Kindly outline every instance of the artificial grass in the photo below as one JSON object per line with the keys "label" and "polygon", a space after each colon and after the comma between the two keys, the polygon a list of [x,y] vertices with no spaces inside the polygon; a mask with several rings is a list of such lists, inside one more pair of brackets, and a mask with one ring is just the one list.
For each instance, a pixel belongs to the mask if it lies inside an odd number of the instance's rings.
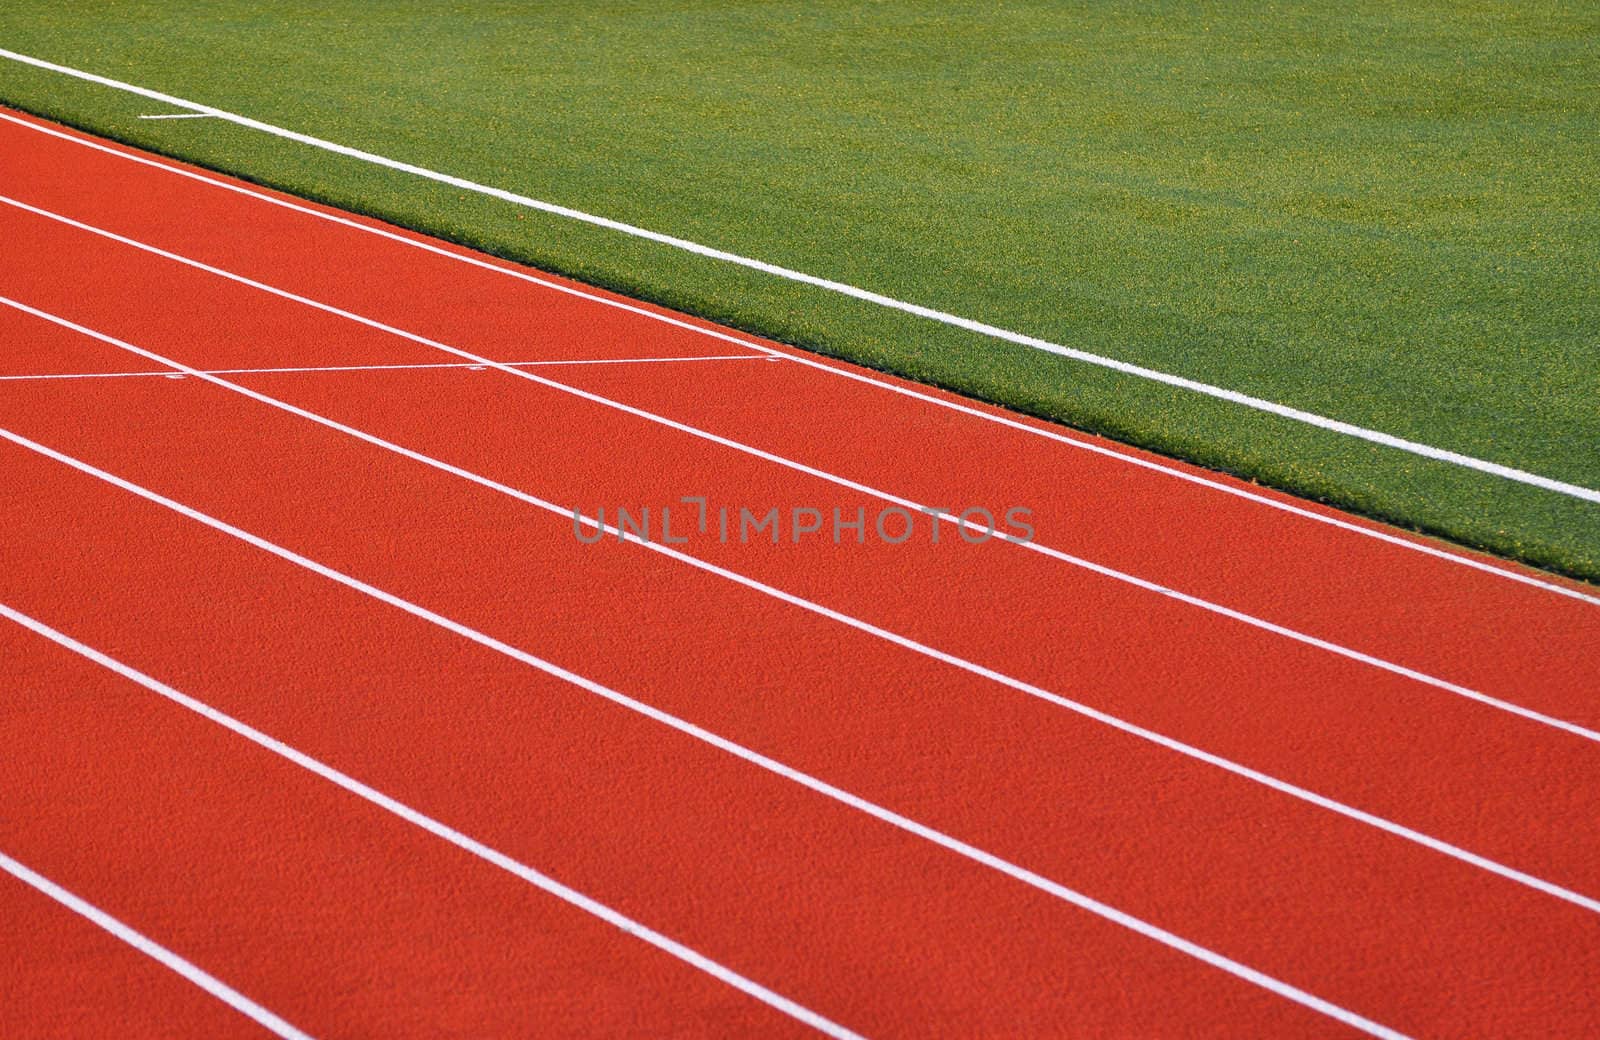
{"label": "artificial grass", "polygon": [[[1600,9],[1500,3],[1227,6],[1057,4],[366,4],[337,0],[322,4],[13,2],[0,12],[0,45],[357,147],[1049,339],[1594,489],[1600,478]],[[1581,577],[1600,579],[1600,507],[1159,386],[207,120],[137,121],[154,103],[0,60],[0,102],[822,351],[969,393]]]}

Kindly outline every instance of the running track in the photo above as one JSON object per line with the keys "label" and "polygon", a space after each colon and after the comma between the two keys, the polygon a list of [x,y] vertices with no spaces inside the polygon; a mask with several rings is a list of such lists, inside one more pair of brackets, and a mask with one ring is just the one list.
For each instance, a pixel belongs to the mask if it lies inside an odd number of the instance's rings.
{"label": "running track", "polygon": [[[1214,475],[805,354],[8,113],[0,113],[0,687],[0,1036],[960,1035],[1579,1036],[1600,1032],[1600,603],[1592,590],[1443,547]],[[793,540],[579,541],[571,512],[669,504],[700,495],[735,509],[1031,508],[1036,542],[967,544],[947,519],[940,544]]]}

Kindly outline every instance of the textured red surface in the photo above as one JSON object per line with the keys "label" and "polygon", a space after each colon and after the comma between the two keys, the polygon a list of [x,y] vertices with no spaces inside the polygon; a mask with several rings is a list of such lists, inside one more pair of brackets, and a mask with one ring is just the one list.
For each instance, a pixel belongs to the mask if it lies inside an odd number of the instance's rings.
{"label": "textured red surface", "polygon": [[[312,558],[1401,1031],[1432,1035],[1579,1035],[1599,1027],[1600,917],[1585,909],[715,574],[614,539],[581,546],[566,518],[198,379],[143,377],[0,381],[0,426]],[[1302,1035],[1344,1028],[1318,1014],[589,693],[21,447],[5,443],[0,600],[537,868],[843,1025],[869,1034]],[[0,817],[0,847],[314,1034],[763,1032],[798,1027],[775,1011],[47,641],[5,625],[0,793],[24,809]],[[1600,745],[1581,736],[1016,545],[965,545],[946,527],[941,544],[723,543],[703,535],[680,548],[702,560],[1590,896],[1600,891]],[[1298,632],[1585,726],[1600,725],[1600,605],[1268,506],[1289,500],[1073,434],[1071,443],[805,365],[790,358],[542,367],[539,376],[920,504],[1031,508],[1040,543]],[[0,121],[0,194],[501,362],[740,354],[737,345]],[[674,505],[686,494],[734,507],[877,512],[883,499],[607,404],[497,371],[462,368],[228,374],[228,380],[571,509]],[[3,204],[0,294],[199,369],[458,364],[459,357]],[[116,1001],[173,1007],[172,1035],[211,1035],[209,998],[15,881],[0,877],[0,907],[16,907],[29,955],[0,962],[16,978],[82,979],[69,1033],[118,1035]],[[0,306],[0,375],[166,372],[159,363]],[[42,988],[16,1017],[24,1032],[59,1030],[68,1013]]]}

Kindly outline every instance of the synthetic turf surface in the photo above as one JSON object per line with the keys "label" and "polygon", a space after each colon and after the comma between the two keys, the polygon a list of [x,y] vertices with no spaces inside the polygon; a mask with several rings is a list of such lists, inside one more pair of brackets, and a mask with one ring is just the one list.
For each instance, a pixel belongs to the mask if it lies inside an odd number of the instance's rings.
{"label": "synthetic turf surface", "polygon": [[[383,228],[295,207],[0,119],[0,295],[0,377],[0,391],[4,604],[583,894],[827,1020],[866,1034],[1316,1035],[1358,1017],[1418,1035],[1582,1035],[1600,1024],[1591,984],[1600,969],[1598,602],[1583,589],[1452,552],[1242,485],[750,340]],[[9,622],[0,626],[2,850],[313,1035],[774,1033],[797,1020],[122,675]],[[156,1030],[215,1036],[218,1006],[19,882],[0,876],[2,905],[22,937],[0,961],[18,1032],[128,1035],[170,1004]],[[1032,507],[1038,544],[866,544],[579,544],[568,509],[667,504],[698,493],[719,504],[878,510],[887,502]],[[462,362],[423,337],[496,363],[677,357],[673,362],[501,369]]]}
{"label": "synthetic turf surface", "polygon": [[[1260,12],[1174,5],[725,5],[440,4],[278,6],[169,3],[13,3],[0,13],[0,45],[176,94],[341,142],[952,312],[1590,488],[1600,488],[1600,397],[1592,333],[1600,319],[1597,120],[1596,13],[1582,5],[1298,3]],[[1600,579],[1600,508],[911,318],[204,120],[140,121],[162,106],[0,61],[0,99],[134,142],[764,333],[1098,431],[1577,575]]]}

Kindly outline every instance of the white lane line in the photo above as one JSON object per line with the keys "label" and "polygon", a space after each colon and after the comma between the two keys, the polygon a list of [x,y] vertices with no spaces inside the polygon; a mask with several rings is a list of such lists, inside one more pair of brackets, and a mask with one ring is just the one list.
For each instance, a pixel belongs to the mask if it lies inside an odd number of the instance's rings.
{"label": "white lane line", "polygon": [[[0,869],[26,884],[182,977],[189,982],[285,1040],[311,1040],[310,1036],[194,964],[5,853],[0,851]],[[0,615],[27,624],[10,608],[0,603]]]}
{"label": "white lane line", "polygon": [[[158,505],[533,668],[872,817],[1257,986],[1377,1037],[1400,1038],[1402,1034],[1114,907],[860,797],[710,731],[471,628],[138,485],[0,427],[1,438]],[[586,898],[328,767],[58,632],[54,636],[72,649],[286,757],[454,843],[496,863],[539,884],[541,880],[579,899]],[[45,635],[45,626],[0,605],[0,613]],[[597,915],[606,908],[588,901]]]}
{"label": "white lane line", "polygon": [[[1398,823],[1338,801],[989,668],[948,653],[659,543],[582,516],[581,524],[819,616],[1058,707],[1157,746],[1204,763],[1296,799],[1379,830],[1599,914],[1599,901]],[[1,302],[193,375],[258,402],[337,431],[374,446],[525,503],[567,520],[576,513],[552,502],[248,388],[202,373],[143,349],[2,297]],[[0,429],[0,435],[19,442],[26,440]],[[60,460],[82,468],[87,466],[61,456]]]}
{"label": "white lane line", "polygon": [[455,261],[695,333],[775,356],[827,373],[883,389],[912,399],[1201,486],[1308,520],[1597,606],[1600,598],[1504,565],[1353,522],[1206,476],[1203,472],[1189,472],[1155,458],[1146,458],[1113,444],[1102,444],[992,411],[937,396],[796,352],[752,341],[730,333],[554,281],[415,237],[318,209],[21,118],[0,112],[0,120],[104,154],[375,236]]}
{"label": "white lane line", "polygon": [[[453,363],[356,365],[218,369],[204,370],[208,374],[262,374],[447,369],[484,370],[487,366],[472,362]],[[746,354],[736,355],[586,359],[569,359],[500,363],[511,368],[557,366],[725,361],[782,361],[782,357],[764,357]],[[171,372],[96,372],[92,373],[50,373],[0,376],[0,381],[34,381],[155,377],[172,377]]]}
{"label": "white lane line", "polygon": [[561,217],[574,220],[846,296],[995,339],[1013,343],[1160,384],[1171,386],[1365,441],[1579,499],[1600,503],[1600,491],[1385,433],[1213,385],[1063,345],[860,288],[683,239],[396,160],[113,79],[0,48],[1,57],[220,118],[277,137]]}
{"label": "white lane line", "polygon": [[[528,371],[507,366],[465,350],[378,321],[0,194],[0,202],[45,218],[341,318],[485,366],[806,475],[917,512],[933,513],[950,524],[987,535],[987,530],[973,522],[865,484]],[[1383,671],[1600,743],[1600,733],[1394,662],[1317,637],[1035,541],[1022,542],[1001,535],[1001,540],[1017,547],[1254,628]],[[50,320],[53,316],[30,308],[30,312]]]}
{"label": "white lane line", "polygon": [[148,120],[189,119],[216,118],[212,113],[192,112],[184,113],[148,114],[136,116],[139,120]]}
{"label": "white lane line", "polygon": [[[330,766],[1,602],[1,616],[183,707],[425,831],[579,909],[803,1023],[840,1040],[860,1040],[859,1035],[535,869],[347,775]],[[104,473],[0,430],[1,436],[67,464],[296,563],[331,577],[337,574],[296,555]],[[398,601],[340,575],[335,580],[398,605]],[[535,666],[564,678],[559,669],[541,663]],[[421,608],[401,607],[416,614]]]}
{"label": "white lane line", "polygon": [[1494,560],[1465,555],[1461,552],[1307,508],[1296,503],[1269,496],[1244,485],[1235,486],[1205,475],[1202,471],[1188,472],[1153,458],[1138,456],[1111,443],[1101,444],[956,401],[949,400],[800,355],[778,351],[790,361],[1055,442],[1068,447],[1115,460],[1254,503],[1303,519],[1351,533],[1595,606],[1600,606],[1600,597],[1515,569]]}

